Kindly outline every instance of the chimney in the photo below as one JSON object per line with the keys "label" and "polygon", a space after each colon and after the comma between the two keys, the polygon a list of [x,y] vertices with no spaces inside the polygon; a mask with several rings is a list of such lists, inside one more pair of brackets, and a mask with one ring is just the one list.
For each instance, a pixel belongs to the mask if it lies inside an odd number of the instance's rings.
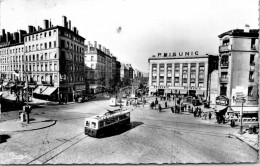
{"label": "chimney", "polygon": [[29,25],[28,28],[29,33],[32,33],[33,31],[33,26]]}
{"label": "chimney", "polygon": [[33,32],[36,32],[36,28],[34,26],[33,28]]}
{"label": "chimney", "polygon": [[97,48],[97,41],[94,41],[94,47]]}
{"label": "chimney", "polygon": [[98,44],[99,50],[101,50],[101,44]]}
{"label": "chimney", "polygon": [[51,20],[50,18],[49,24],[49,28],[53,27],[52,26]]}
{"label": "chimney", "polygon": [[6,38],[5,29],[2,29],[2,42],[6,42]]}
{"label": "chimney", "polygon": [[91,44],[89,40],[88,42],[87,49],[88,52],[90,52],[90,48]]}
{"label": "chimney", "polygon": [[49,27],[49,21],[47,20],[43,20],[43,29],[48,29]]}
{"label": "chimney", "polygon": [[14,32],[13,36],[15,43],[19,43],[19,33],[18,32]]}
{"label": "chimney", "polygon": [[245,23],[244,32],[249,33],[250,29],[250,27],[247,23],[246,25]]}
{"label": "chimney", "polygon": [[23,35],[27,33],[25,32],[27,31],[21,30],[19,32],[19,43],[20,43],[24,42],[24,38]]}
{"label": "chimney", "polygon": [[73,31],[75,34],[77,30],[76,27],[73,27]]}
{"label": "chimney", "polygon": [[6,41],[9,42],[11,41],[11,37],[10,32],[7,32],[6,37]]}
{"label": "chimney", "polygon": [[68,29],[72,30],[71,29],[71,20],[69,20],[68,23]]}
{"label": "chimney", "polygon": [[62,16],[62,26],[66,28],[67,28],[67,17],[66,16]]}

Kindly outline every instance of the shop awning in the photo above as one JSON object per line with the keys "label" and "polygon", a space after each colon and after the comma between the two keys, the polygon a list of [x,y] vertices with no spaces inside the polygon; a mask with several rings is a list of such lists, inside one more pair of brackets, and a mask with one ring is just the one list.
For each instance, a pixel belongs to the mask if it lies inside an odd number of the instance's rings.
{"label": "shop awning", "polygon": [[187,89],[180,89],[180,94],[187,94]]}
{"label": "shop awning", "polygon": [[47,86],[38,86],[33,92],[33,93],[42,94],[40,93],[44,91],[45,89],[46,91]]}
{"label": "shop awning", "polygon": [[196,95],[204,95],[204,91],[202,90],[196,90]]}
{"label": "shop awning", "polygon": [[150,89],[149,92],[156,92],[156,89]]}
{"label": "shop awning", "polygon": [[48,88],[44,90],[41,94],[44,95],[50,95],[58,88],[56,87],[46,87]]}
{"label": "shop awning", "polygon": [[[243,113],[249,113],[247,114],[254,113],[258,113],[259,111],[259,107],[255,106],[251,106],[253,107],[243,107]],[[231,108],[234,112],[235,113],[240,113],[240,112],[242,109],[242,107],[231,107]]]}
{"label": "shop awning", "polygon": [[165,93],[171,93],[172,92],[171,89],[165,89]]}

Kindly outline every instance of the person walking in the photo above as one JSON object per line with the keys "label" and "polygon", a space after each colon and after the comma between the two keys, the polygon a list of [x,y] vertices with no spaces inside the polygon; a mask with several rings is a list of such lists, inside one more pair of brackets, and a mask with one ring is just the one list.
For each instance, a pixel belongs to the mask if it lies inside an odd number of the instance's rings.
{"label": "person walking", "polygon": [[158,103],[158,99],[156,98],[154,103],[155,105],[155,109],[157,107]]}
{"label": "person walking", "polygon": [[209,120],[211,120],[211,116],[212,116],[211,112],[209,112]]}
{"label": "person walking", "polygon": [[162,110],[162,108],[160,104],[158,106],[159,112],[163,111]]}
{"label": "person walking", "polygon": [[168,105],[167,107],[167,102],[165,102],[165,109],[167,109]]}
{"label": "person walking", "polygon": [[145,98],[143,101],[143,109],[146,102]]}

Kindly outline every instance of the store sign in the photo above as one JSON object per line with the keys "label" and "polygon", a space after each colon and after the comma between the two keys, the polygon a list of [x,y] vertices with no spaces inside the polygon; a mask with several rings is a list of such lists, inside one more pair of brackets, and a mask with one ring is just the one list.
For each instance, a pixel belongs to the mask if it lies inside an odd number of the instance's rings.
{"label": "store sign", "polygon": [[205,88],[199,87],[192,87],[184,86],[184,89],[195,90],[205,90]]}
{"label": "store sign", "polygon": [[195,56],[199,55],[199,52],[197,51],[193,51],[195,52],[177,52],[179,53],[173,52],[173,55],[171,56],[192,56],[197,55]]}
{"label": "store sign", "polygon": [[152,86],[156,89],[168,89],[170,87],[168,86]]}

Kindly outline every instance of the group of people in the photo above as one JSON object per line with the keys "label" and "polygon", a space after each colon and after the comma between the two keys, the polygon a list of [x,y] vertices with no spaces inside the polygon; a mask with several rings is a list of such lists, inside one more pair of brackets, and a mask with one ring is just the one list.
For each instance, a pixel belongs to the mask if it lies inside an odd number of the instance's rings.
{"label": "group of people", "polygon": [[209,121],[210,119],[211,121],[212,113],[210,112],[209,111],[207,115],[207,113],[205,111],[204,114],[201,108],[200,107],[196,107],[193,113],[194,113],[194,117],[202,117],[202,112],[203,114],[203,117],[206,121],[208,115]]}

